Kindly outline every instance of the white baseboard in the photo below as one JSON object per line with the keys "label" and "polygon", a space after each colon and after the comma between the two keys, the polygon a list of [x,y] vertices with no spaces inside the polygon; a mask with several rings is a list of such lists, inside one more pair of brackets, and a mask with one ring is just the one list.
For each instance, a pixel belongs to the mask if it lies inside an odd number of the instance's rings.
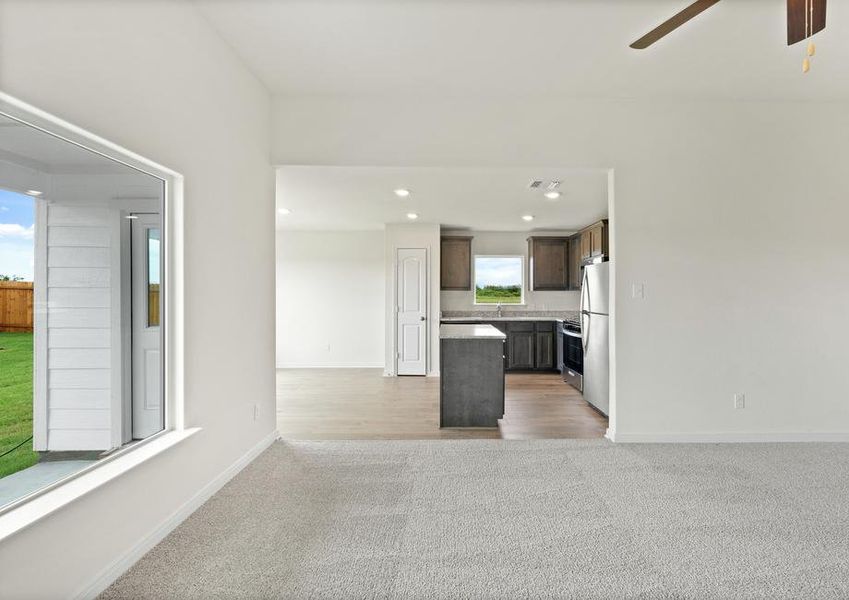
{"label": "white baseboard", "polygon": [[608,430],[606,437],[615,443],[795,443],[818,442],[849,442],[849,432],[778,432],[772,433],[764,432],[716,433],[618,433]]}
{"label": "white baseboard", "polygon": [[263,438],[263,439],[200,490],[163,522],[100,573],[93,582],[72,597],[79,600],[94,599],[106,589],[157,544],[162,540],[246,466],[281,436],[275,431]]}

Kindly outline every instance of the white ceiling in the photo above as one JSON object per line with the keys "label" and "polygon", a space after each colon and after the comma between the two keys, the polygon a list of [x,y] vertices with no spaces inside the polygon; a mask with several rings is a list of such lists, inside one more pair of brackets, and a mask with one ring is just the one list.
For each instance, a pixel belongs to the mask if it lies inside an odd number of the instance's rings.
{"label": "white ceiling", "polygon": [[801,75],[802,45],[786,47],[785,0],[724,0],[646,51],[628,49],[630,43],[693,1],[685,0],[330,0],[321,2],[278,0],[199,0],[196,5],[216,29],[275,95],[340,94],[344,95],[549,96],[622,98],[849,99],[849,1],[829,1],[828,28],[816,37],[819,48],[811,73]]}
{"label": "white ceiling", "polygon": [[[291,210],[289,215],[277,215],[277,229],[314,230],[350,230],[381,229],[385,223],[411,222],[405,215],[410,212],[419,214],[418,222],[438,223],[447,227],[489,231],[576,230],[607,215],[607,172],[603,170],[578,169],[405,168],[363,167],[288,166],[277,169],[277,207]],[[560,180],[562,196],[554,201],[545,199],[541,190],[528,190],[531,179]],[[393,193],[396,188],[407,188],[412,192],[408,198],[399,198]],[[520,218],[527,213],[536,217],[529,224]]]}

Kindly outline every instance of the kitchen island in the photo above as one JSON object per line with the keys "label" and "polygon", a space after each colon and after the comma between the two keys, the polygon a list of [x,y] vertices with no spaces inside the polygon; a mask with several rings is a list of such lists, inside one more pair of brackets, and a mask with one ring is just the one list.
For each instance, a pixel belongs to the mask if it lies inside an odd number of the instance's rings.
{"label": "kitchen island", "polygon": [[498,420],[504,415],[504,347],[506,335],[491,325],[481,324],[442,324],[440,328],[441,371],[440,394],[440,427],[498,427]]}

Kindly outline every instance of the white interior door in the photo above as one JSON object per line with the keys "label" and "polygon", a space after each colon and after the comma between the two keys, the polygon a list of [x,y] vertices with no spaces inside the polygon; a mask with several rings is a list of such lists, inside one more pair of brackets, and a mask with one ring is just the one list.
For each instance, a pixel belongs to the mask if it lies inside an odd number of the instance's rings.
{"label": "white interior door", "polygon": [[160,284],[161,280],[160,266],[161,228],[159,214],[136,214],[131,222],[132,354],[132,438],[137,439],[145,438],[165,428],[161,380],[160,328],[161,308]]}
{"label": "white interior door", "polygon": [[426,375],[427,325],[427,251],[423,248],[397,249],[397,375]]}

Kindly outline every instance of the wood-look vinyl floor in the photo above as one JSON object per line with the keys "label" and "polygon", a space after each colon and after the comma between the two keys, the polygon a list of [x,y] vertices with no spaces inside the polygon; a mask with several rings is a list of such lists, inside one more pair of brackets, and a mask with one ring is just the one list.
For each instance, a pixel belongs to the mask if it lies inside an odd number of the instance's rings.
{"label": "wood-look vinyl floor", "polygon": [[279,369],[277,373],[277,413],[278,429],[284,439],[303,440],[499,438],[503,439],[602,438],[607,428],[607,419],[591,408],[578,391],[563,382],[558,374],[540,373],[507,374],[506,382],[505,415],[497,429],[439,429],[439,379],[422,377],[383,377],[381,369]]}

